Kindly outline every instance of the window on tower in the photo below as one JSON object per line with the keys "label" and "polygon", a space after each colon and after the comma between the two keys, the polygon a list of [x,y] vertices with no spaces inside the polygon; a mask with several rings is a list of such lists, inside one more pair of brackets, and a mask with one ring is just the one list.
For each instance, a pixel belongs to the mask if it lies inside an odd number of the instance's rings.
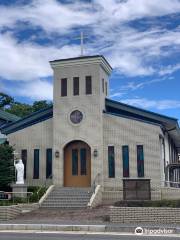
{"label": "window on tower", "polygon": [[123,166],[123,177],[129,177],[129,148],[126,144],[125,146],[122,146],[122,152]]}
{"label": "window on tower", "polygon": [[61,95],[62,97],[67,96],[67,78],[62,78],[61,81]]}
{"label": "window on tower", "polygon": [[115,178],[115,155],[114,146],[108,146],[108,166],[109,178]]}
{"label": "window on tower", "polygon": [[86,76],[86,94],[92,94],[92,77],[90,76]]}
{"label": "window on tower", "polygon": [[76,96],[74,95],[79,95],[79,77],[74,77],[73,80],[73,95]]}
{"label": "window on tower", "polygon": [[52,150],[53,149],[50,148],[46,149],[46,178],[52,178]]}
{"label": "window on tower", "polygon": [[107,82],[105,82],[105,86],[106,96],[108,95],[108,89]]}
{"label": "window on tower", "polygon": [[39,177],[39,149],[34,149],[34,162],[33,177],[34,179],[38,179]]}
{"label": "window on tower", "polygon": [[102,91],[104,94],[104,77],[102,80]]}
{"label": "window on tower", "polygon": [[138,177],[144,177],[144,154],[143,145],[137,145],[137,165]]}
{"label": "window on tower", "polygon": [[24,166],[24,179],[26,179],[26,175],[27,163],[27,149],[23,149],[21,152],[21,156]]}

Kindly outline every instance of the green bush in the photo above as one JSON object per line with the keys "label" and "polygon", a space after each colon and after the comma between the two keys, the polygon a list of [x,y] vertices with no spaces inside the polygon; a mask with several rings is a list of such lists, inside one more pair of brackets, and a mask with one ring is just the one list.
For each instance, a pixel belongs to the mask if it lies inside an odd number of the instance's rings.
{"label": "green bush", "polygon": [[7,144],[0,144],[0,189],[3,190],[9,188],[10,184],[14,181],[15,177],[14,165],[13,156],[13,148]]}
{"label": "green bush", "polygon": [[39,186],[41,187],[37,186],[39,187],[35,186],[31,186],[29,187],[28,188],[28,192],[32,192],[32,195],[30,195],[29,200],[29,202],[38,202],[40,199],[45,193],[47,189],[48,188],[44,187]]}
{"label": "green bush", "polygon": [[166,200],[150,201],[119,201],[115,203],[114,202],[114,206],[121,207],[167,207],[176,208],[180,208],[180,199],[178,200]]}
{"label": "green bush", "polygon": [[14,197],[13,199],[9,200],[1,200],[0,202],[0,206],[7,206],[20,204],[27,203],[27,199],[25,198]]}

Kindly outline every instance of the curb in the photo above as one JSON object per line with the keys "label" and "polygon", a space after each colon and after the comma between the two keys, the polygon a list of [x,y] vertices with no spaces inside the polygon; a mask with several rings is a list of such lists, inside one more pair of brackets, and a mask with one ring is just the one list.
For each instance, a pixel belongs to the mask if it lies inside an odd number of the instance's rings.
{"label": "curb", "polygon": [[23,231],[25,230],[30,231],[36,230],[34,231],[54,231],[52,232],[59,231],[76,231],[95,232],[105,232],[106,226],[104,225],[64,225],[46,224],[0,224],[0,231],[6,231],[4,230],[11,231],[19,231],[17,230]]}
{"label": "curb", "polygon": [[[137,226],[119,226],[99,225],[65,225],[47,224],[0,224],[0,231],[37,231],[44,232],[42,231],[63,232],[86,232],[105,233],[127,233],[134,234]],[[156,230],[160,229],[173,230],[173,234],[180,234],[180,228],[176,227],[170,228],[171,227],[166,228],[160,227],[147,226],[142,228],[146,229],[144,228],[151,229],[156,229]]]}

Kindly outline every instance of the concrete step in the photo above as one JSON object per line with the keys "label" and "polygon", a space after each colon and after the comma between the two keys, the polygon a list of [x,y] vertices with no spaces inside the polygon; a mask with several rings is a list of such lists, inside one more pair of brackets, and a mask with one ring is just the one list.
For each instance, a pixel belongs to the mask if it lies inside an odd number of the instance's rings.
{"label": "concrete step", "polygon": [[41,207],[46,208],[54,208],[71,209],[75,209],[86,208],[92,194],[92,189],[90,188],[69,188],[55,187],[48,197],[46,198]]}
{"label": "concrete step", "polygon": [[67,201],[73,201],[78,202],[76,201],[81,202],[85,202],[89,201],[89,198],[56,198],[50,197],[45,200],[50,201],[62,201],[60,202]]}
{"label": "concrete step", "polygon": [[87,203],[87,200],[77,200],[79,201],[75,200],[68,199],[64,200],[52,199],[47,199],[46,202],[52,203],[50,202],[55,203],[78,203],[76,202],[81,203]]}
{"label": "concrete step", "polygon": [[52,193],[59,194],[75,195],[84,194],[89,195],[87,194],[91,194],[92,193],[88,191],[88,192],[83,191],[85,192],[77,191],[70,191],[72,190],[66,191],[68,190],[64,191],[59,191],[53,190]]}
{"label": "concrete step", "polygon": [[68,197],[68,198],[72,197],[71,198],[79,200],[77,199],[89,199],[89,198],[91,195],[92,194],[88,195],[81,195],[83,194],[79,195],[74,196],[76,195],[66,195],[62,194],[64,195],[60,194],[50,194],[52,195],[48,196],[48,198],[52,198],[65,199]]}
{"label": "concrete step", "polygon": [[74,210],[78,209],[76,210],[85,209],[88,207],[86,206],[80,206],[82,205],[78,206],[74,206],[76,207],[70,206],[63,206],[61,205],[57,206],[53,205],[55,206],[51,205],[42,205],[41,208],[56,209],[57,208],[61,210],[61,209],[64,210]]}
{"label": "concrete step", "polygon": [[43,206],[51,206],[55,207],[53,206],[61,207],[59,206],[64,207],[85,207],[88,205],[85,203],[77,203],[79,202],[73,203],[65,203],[67,202],[61,203],[46,202],[41,205]]}

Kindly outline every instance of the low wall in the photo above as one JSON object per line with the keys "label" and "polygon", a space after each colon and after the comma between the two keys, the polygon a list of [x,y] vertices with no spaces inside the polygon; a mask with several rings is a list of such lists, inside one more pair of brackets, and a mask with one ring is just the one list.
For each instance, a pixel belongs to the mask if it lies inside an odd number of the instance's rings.
{"label": "low wall", "polygon": [[39,203],[30,203],[28,204],[18,204],[18,206],[21,210],[22,213],[33,211],[39,208],[40,207]]}
{"label": "low wall", "polygon": [[165,223],[167,224],[172,223],[176,223],[174,224],[180,223],[180,208],[164,208],[158,207],[160,208],[150,207],[110,207],[110,221],[114,223]]}
{"label": "low wall", "polygon": [[105,204],[111,204],[121,200],[123,200],[123,191],[106,191],[102,192],[102,203]]}
{"label": "low wall", "polygon": [[0,206],[0,221],[3,220],[8,220],[12,219],[21,214],[21,208],[17,206],[13,205],[14,206]]}
{"label": "low wall", "polygon": [[165,187],[161,189],[161,193],[162,199],[164,199],[175,200],[180,199],[180,188]]}

